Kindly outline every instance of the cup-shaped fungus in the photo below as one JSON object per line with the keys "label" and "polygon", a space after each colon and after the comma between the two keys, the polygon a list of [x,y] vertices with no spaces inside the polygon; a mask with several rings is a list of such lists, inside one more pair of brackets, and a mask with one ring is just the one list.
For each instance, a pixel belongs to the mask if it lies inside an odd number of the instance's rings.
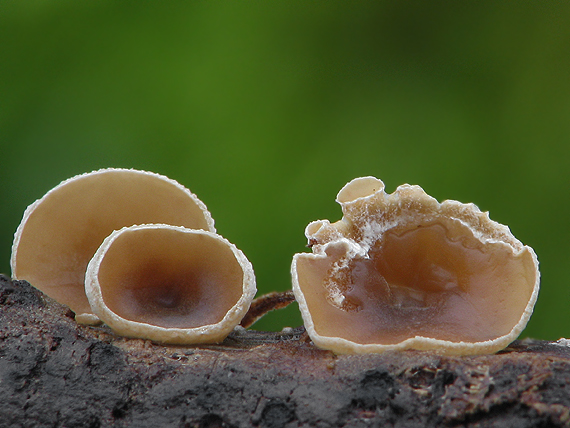
{"label": "cup-shaped fungus", "polygon": [[362,177],[349,182],[338,194],[337,201],[342,207],[343,218],[332,225],[327,219],[309,223],[305,232],[313,253],[295,254],[292,265],[293,289],[299,304],[308,334],[317,346],[339,353],[363,353],[402,349],[434,350],[444,354],[462,355],[492,353],[504,348],[520,334],[530,318],[539,290],[538,260],[533,250],[516,239],[507,227],[493,221],[473,204],[463,204],[449,199],[441,203],[428,195],[418,186],[401,185],[391,194],[385,193],[383,182],[373,177]]}
{"label": "cup-shaped fungus", "polygon": [[149,339],[157,342],[175,344],[213,343],[222,341],[241,320],[247,311],[256,292],[255,279],[251,264],[241,251],[225,239],[215,233],[167,225],[150,224],[123,228],[106,238],[89,263],[85,280],[85,290],[93,311],[117,334],[128,337]]}
{"label": "cup-shaped fungus", "polygon": [[69,306],[76,314],[76,321],[84,323],[94,323],[98,321],[93,315],[84,290],[84,280],[87,264],[104,239],[112,232],[126,226],[148,223],[163,223],[215,232],[214,222],[205,205],[190,191],[175,181],[161,175],[144,171],[124,169],[104,169],[73,177],[61,183],[27,208],[16,232],[12,249],[11,266],[13,277],[26,280],[54,299]]}

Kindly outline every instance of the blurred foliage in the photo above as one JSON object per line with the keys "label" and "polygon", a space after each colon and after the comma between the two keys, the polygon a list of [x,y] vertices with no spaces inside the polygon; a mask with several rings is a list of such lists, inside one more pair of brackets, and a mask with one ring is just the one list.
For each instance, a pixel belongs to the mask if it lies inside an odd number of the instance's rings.
{"label": "blurred foliage", "polygon": [[[357,176],[374,175],[385,180],[389,192],[403,182],[419,184],[436,198],[475,202],[495,220],[509,225],[517,238],[535,248],[541,262],[542,289],[534,315],[524,335],[547,339],[570,336],[570,295],[566,269],[570,260],[570,233],[566,224],[570,213],[570,2],[559,2],[285,1],[281,2],[177,1],[0,1],[0,201],[0,271],[8,273],[12,237],[26,206],[65,178],[102,167],[130,167],[163,173],[187,186],[205,202],[215,218],[218,232],[240,247],[254,264],[260,293],[290,288],[289,263],[294,252],[306,251],[303,230],[308,222],[320,218],[340,219],[341,213],[333,198],[346,182]],[[296,308],[274,314],[255,327],[272,329],[301,324]]]}

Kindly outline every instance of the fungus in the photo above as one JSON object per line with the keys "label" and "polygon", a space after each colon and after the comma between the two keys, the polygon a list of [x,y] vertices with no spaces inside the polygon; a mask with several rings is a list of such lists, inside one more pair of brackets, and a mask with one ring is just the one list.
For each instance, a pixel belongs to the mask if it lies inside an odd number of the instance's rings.
{"label": "fungus", "polygon": [[332,225],[327,219],[309,223],[305,232],[313,252],[295,254],[292,265],[293,290],[298,301],[308,334],[317,346],[339,353],[362,353],[401,349],[434,350],[442,354],[457,355],[492,353],[504,348],[521,334],[531,315],[539,292],[538,260],[533,250],[516,239],[507,227],[491,220],[486,212],[481,212],[475,205],[449,200],[440,203],[428,195],[418,186],[401,185],[391,194],[385,193],[383,182],[373,177],[362,177],[349,182],[338,194],[337,201],[342,206],[343,218]]}
{"label": "fungus", "polygon": [[149,224],[123,228],[106,238],[89,263],[85,279],[85,290],[94,313],[116,333],[123,336],[149,339],[157,342],[173,344],[211,343],[222,341],[241,320],[247,311],[256,292],[254,272],[251,264],[241,251],[221,236],[211,232],[161,224]]}
{"label": "fungus", "polygon": [[13,277],[26,280],[54,299],[69,306],[76,314],[76,321],[90,324],[98,321],[92,312],[84,290],[84,280],[87,264],[103,241],[112,231],[131,225],[149,223],[162,223],[215,232],[214,222],[205,205],[190,191],[175,181],[158,174],[142,171],[122,169],[103,169],[68,179],[57,186],[27,208],[16,232],[12,249],[11,266]]}

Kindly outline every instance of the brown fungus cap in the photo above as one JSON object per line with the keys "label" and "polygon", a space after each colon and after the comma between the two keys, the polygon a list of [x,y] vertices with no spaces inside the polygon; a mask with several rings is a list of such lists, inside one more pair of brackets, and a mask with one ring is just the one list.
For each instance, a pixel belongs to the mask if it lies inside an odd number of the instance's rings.
{"label": "brown fungus cap", "polygon": [[205,205],[192,193],[174,180],[151,172],[125,169],[103,169],[67,179],[28,207],[16,232],[12,250],[11,265],[13,277],[26,280],[51,297],[68,306],[76,313],[78,322],[93,323],[98,320],[92,314],[84,289],[84,277],[88,262],[106,237],[112,232],[126,226],[148,223],[163,223],[215,232],[214,222]]}
{"label": "brown fungus cap", "polygon": [[85,283],[86,293],[94,312],[119,335],[152,340],[156,342],[176,344],[215,343],[223,340],[241,320],[249,308],[256,291],[253,268],[241,251],[225,239],[215,233],[167,225],[152,224],[128,227],[114,232],[105,240],[88,265]]}
{"label": "brown fungus cap", "polygon": [[482,212],[474,205],[448,200],[441,203],[428,195],[418,186],[402,185],[392,194],[385,193],[383,182],[371,176],[352,180],[338,193],[337,200],[342,207],[343,219],[332,224],[327,219],[309,223],[305,232],[314,254],[295,254],[292,266],[293,289],[309,335],[317,346],[339,353],[362,353],[401,349],[435,350],[439,353],[461,355],[491,353],[504,348],[520,334],[531,316],[539,291],[538,260],[533,250],[516,239],[507,227],[490,220],[487,212]]}

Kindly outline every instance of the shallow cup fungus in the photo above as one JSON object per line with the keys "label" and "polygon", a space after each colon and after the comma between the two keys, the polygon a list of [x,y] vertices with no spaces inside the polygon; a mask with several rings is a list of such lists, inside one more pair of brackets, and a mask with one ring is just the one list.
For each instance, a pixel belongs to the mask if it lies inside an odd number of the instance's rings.
{"label": "shallow cup fungus", "polygon": [[539,291],[538,260],[533,250],[516,239],[507,227],[490,220],[487,212],[481,212],[475,205],[449,200],[440,203],[428,195],[419,186],[401,185],[391,194],[385,193],[383,182],[373,177],[362,177],[349,182],[338,194],[337,201],[342,207],[343,218],[332,225],[327,219],[309,223],[305,232],[313,253],[295,254],[292,265],[293,289],[299,304],[308,334],[317,346],[339,353],[363,353],[402,349],[434,350],[442,354],[461,355],[492,353],[504,348],[520,334],[531,316]]}
{"label": "shallow cup fungus", "polygon": [[87,264],[104,239],[114,231],[126,226],[148,223],[162,223],[215,232],[214,222],[205,205],[190,191],[175,181],[157,174],[143,171],[120,169],[104,169],[67,179],[27,208],[16,232],[12,250],[11,265],[13,277],[26,280],[54,299],[69,306],[76,314],[76,321],[83,323],[94,323],[98,321],[92,312],[84,290],[84,280]]}
{"label": "shallow cup fungus", "polygon": [[157,342],[173,344],[211,343],[222,341],[241,320],[247,311],[256,292],[255,279],[251,264],[241,251],[221,236],[211,232],[167,225],[151,224],[123,228],[107,237],[88,265],[85,281],[85,290],[93,311],[116,333],[123,336],[149,339]]}

